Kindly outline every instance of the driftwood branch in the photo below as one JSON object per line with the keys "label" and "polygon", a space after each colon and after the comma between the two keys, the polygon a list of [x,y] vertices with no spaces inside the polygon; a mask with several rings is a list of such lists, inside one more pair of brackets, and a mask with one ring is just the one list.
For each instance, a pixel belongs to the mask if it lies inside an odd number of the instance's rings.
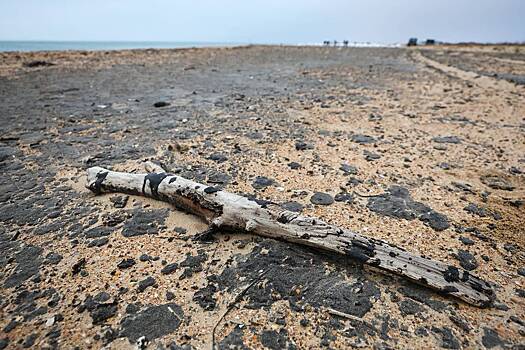
{"label": "driftwood branch", "polygon": [[180,209],[203,218],[210,224],[210,231],[221,229],[244,231],[258,235],[287,241],[341,254],[386,272],[402,276],[444,294],[454,296],[471,304],[482,307],[490,306],[495,297],[494,292],[488,283],[462,269],[410,253],[403,249],[383,241],[367,237],[343,228],[328,224],[317,218],[304,216],[285,210],[276,204],[250,199],[164,172],[158,165],[148,162],[145,167],[151,173],[139,174],[116,172],[97,167],[87,169],[87,188],[97,194],[117,192],[147,196],[171,203]]}

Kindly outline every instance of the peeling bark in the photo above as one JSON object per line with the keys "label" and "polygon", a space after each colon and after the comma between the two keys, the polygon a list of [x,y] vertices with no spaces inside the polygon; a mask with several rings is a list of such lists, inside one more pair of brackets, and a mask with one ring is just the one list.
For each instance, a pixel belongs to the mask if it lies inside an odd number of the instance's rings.
{"label": "peeling bark", "polygon": [[96,194],[118,192],[146,196],[171,203],[181,210],[197,215],[207,221],[212,229],[224,229],[249,232],[256,235],[283,240],[341,254],[385,272],[396,274],[436,290],[442,294],[451,295],[476,306],[487,307],[491,305],[495,297],[494,292],[488,283],[472,275],[468,271],[412,253],[381,240],[370,238],[340,227],[328,224],[317,218],[304,216],[285,210],[277,205],[250,199],[164,172],[158,165],[148,162],[145,167],[151,173],[145,174],[138,174],[115,172],[99,167],[92,167],[87,170],[87,182],[86,187]]}

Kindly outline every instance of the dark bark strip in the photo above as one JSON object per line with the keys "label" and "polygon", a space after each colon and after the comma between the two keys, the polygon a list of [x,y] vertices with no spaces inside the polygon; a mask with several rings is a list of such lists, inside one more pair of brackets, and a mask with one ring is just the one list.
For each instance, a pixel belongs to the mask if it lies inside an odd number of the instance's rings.
{"label": "dark bark strip", "polygon": [[420,255],[416,255],[383,241],[367,237],[343,228],[331,225],[319,219],[304,216],[288,211],[273,203],[257,201],[211,187],[174,175],[164,173],[160,167],[151,163],[146,164],[150,174],[135,174],[115,172],[97,167],[89,168],[86,187],[97,194],[102,193],[119,192],[144,195],[174,204],[178,208],[201,217],[215,229],[240,230],[263,236],[287,241],[341,254],[383,271],[396,274],[438,291],[443,294],[454,296],[476,306],[487,307],[491,305],[495,297],[493,289],[488,283],[462,269],[439,262]]}

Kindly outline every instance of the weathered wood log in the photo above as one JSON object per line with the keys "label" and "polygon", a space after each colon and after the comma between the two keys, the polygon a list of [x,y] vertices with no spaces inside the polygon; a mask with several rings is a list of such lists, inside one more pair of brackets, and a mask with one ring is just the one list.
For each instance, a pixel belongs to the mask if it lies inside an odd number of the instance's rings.
{"label": "weathered wood log", "polygon": [[149,162],[146,167],[151,173],[139,174],[116,172],[97,167],[87,169],[87,182],[86,187],[96,194],[116,192],[147,196],[174,204],[177,208],[201,217],[210,224],[210,230],[224,229],[241,231],[309,246],[344,255],[383,271],[402,276],[444,294],[453,296],[476,306],[487,307],[491,305],[495,297],[493,289],[488,283],[462,269],[415,254],[381,240],[363,236],[349,230],[328,224],[317,218],[304,216],[286,210],[275,204],[248,198],[189,180],[182,177],[166,173],[158,166]]}

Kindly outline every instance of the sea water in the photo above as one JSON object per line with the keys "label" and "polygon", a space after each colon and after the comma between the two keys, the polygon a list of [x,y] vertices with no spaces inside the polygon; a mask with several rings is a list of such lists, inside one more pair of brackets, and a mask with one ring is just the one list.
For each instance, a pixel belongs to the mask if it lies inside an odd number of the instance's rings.
{"label": "sea water", "polygon": [[46,51],[69,50],[112,50],[135,49],[142,49],[155,48],[159,49],[178,48],[201,47],[212,47],[233,46],[242,45],[242,43],[229,43],[207,42],[165,42],[143,41],[56,41],[0,41],[0,52],[13,51]]}

